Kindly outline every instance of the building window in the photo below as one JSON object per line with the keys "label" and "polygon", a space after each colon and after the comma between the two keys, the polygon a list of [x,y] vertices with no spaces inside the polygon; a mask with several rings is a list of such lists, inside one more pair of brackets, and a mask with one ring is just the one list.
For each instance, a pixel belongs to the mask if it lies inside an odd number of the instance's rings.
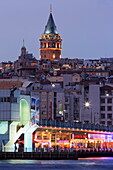
{"label": "building window", "polygon": [[0,101],[1,102],[3,102],[3,98],[1,96]]}
{"label": "building window", "polygon": [[105,121],[101,121],[101,124],[105,125]]}
{"label": "building window", "polygon": [[46,95],[46,92],[43,92],[40,94],[45,95]]}
{"label": "building window", "polygon": [[43,138],[42,137],[41,134],[39,137],[39,134],[36,138],[39,140]]}
{"label": "building window", "polygon": [[68,97],[65,97],[65,102],[68,102]]}
{"label": "building window", "polygon": [[79,99],[77,98],[75,98],[75,103],[79,103]]}
{"label": "building window", "polygon": [[49,92],[49,95],[52,95],[52,92]]}
{"label": "building window", "polygon": [[103,90],[101,90],[100,95],[105,95],[105,91]]}
{"label": "building window", "polygon": [[86,97],[85,102],[89,102],[89,98],[87,98]]}
{"label": "building window", "polygon": [[112,111],[112,106],[107,106],[107,111]]}
{"label": "building window", "polygon": [[58,96],[57,95],[56,91],[55,93],[54,91],[54,97]]}
{"label": "building window", "polygon": [[78,120],[79,116],[79,113],[74,113],[74,120]]}
{"label": "building window", "polygon": [[112,119],[112,114],[107,114],[107,118],[110,119]]}
{"label": "building window", "polygon": [[46,111],[42,111],[42,115],[46,115]]}
{"label": "building window", "polygon": [[68,105],[65,105],[65,110],[68,110]]}
{"label": "building window", "polygon": [[105,114],[101,114],[101,119],[104,119],[105,118]]}
{"label": "building window", "polygon": [[7,102],[11,102],[10,99],[10,97],[7,97]]}
{"label": "building window", "polygon": [[112,103],[112,98],[108,98],[107,101],[107,103]]}
{"label": "building window", "polygon": [[86,94],[90,93],[89,92],[89,86],[85,86],[85,90],[84,88]]}
{"label": "building window", "polygon": [[12,103],[17,103],[17,98],[15,97],[12,98]]}
{"label": "building window", "polygon": [[103,103],[105,103],[105,98],[101,98],[100,102]]}
{"label": "building window", "polygon": [[51,137],[51,141],[54,142],[55,142],[55,134],[52,134]]}
{"label": "building window", "polygon": [[46,98],[47,97],[41,99],[42,102],[46,102]]}
{"label": "building window", "polygon": [[105,106],[101,106],[100,110],[103,111],[105,111]]}
{"label": "building window", "polygon": [[7,98],[5,96],[4,98],[4,102],[7,102]]}
{"label": "building window", "polygon": [[42,107],[40,108],[46,108],[46,105],[44,104],[40,106]]}
{"label": "building window", "polygon": [[110,125],[112,125],[112,121],[108,121],[107,123],[108,127]]}
{"label": "building window", "polygon": [[65,119],[68,120],[68,113],[65,113]]}

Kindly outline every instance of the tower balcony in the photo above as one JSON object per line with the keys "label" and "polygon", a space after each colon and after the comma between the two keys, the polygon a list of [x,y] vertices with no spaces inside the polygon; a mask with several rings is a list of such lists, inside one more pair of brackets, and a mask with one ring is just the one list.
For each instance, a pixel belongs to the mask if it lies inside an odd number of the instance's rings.
{"label": "tower balcony", "polygon": [[62,42],[62,37],[61,39],[60,34],[44,34],[40,35],[43,36],[39,39],[42,40],[47,40],[45,39],[50,40],[61,40]]}
{"label": "tower balcony", "polygon": [[45,48],[44,48],[44,47],[39,49],[40,50],[62,50],[62,48],[55,48],[57,47],[51,48],[52,47],[48,48],[45,47]]}

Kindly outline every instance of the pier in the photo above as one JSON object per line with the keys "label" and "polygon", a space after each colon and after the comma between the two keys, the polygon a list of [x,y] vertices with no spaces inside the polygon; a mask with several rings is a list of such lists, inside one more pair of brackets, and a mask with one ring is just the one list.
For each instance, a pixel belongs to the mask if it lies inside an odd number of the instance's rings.
{"label": "pier", "polygon": [[54,151],[40,152],[0,152],[0,160],[13,159],[26,159],[33,160],[31,159],[40,160],[76,160],[80,158],[97,157],[113,157],[113,152],[112,148],[111,150],[94,150],[90,149],[92,150],[80,150],[74,151],[76,150],[72,151],[61,151],[59,152],[58,150]]}

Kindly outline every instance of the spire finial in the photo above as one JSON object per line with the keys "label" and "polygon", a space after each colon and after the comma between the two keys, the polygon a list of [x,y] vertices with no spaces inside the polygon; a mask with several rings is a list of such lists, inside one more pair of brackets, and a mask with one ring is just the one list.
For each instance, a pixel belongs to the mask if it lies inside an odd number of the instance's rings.
{"label": "spire finial", "polygon": [[24,45],[24,38],[23,40],[23,47]]}
{"label": "spire finial", "polygon": [[50,4],[50,13],[52,13],[52,4]]}

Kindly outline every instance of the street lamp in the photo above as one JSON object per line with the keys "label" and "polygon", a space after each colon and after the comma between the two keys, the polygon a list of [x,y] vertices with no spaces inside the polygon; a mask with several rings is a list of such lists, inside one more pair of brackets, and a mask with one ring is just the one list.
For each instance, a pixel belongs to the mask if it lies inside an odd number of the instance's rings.
{"label": "street lamp", "polygon": [[90,102],[86,101],[88,102],[84,102],[86,103],[84,104],[86,108],[89,108],[90,106]]}
{"label": "street lamp", "polygon": [[55,121],[56,118],[56,103],[54,102],[55,100],[54,96],[54,92],[56,85],[53,83],[51,83],[51,91],[52,95],[51,108],[51,114],[52,116],[50,117],[54,118]]}
{"label": "street lamp", "polygon": [[109,95],[107,92],[106,94],[107,98]]}
{"label": "street lamp", "polygon": [[65,122],[65,116],[66,110],[63,110],[63,118]]}
{"label": "street lamp", "polygon": [[55,84],[52,83],[52,88],[55,88]]}
{"label": "street lamp", "polygon": [[84,105],[85,107],[86,108],[87,108],[91,110],[91,124],[92,122],[92,109],[91,105],[89,101],[87,101],[87,103],[86,101]]}

